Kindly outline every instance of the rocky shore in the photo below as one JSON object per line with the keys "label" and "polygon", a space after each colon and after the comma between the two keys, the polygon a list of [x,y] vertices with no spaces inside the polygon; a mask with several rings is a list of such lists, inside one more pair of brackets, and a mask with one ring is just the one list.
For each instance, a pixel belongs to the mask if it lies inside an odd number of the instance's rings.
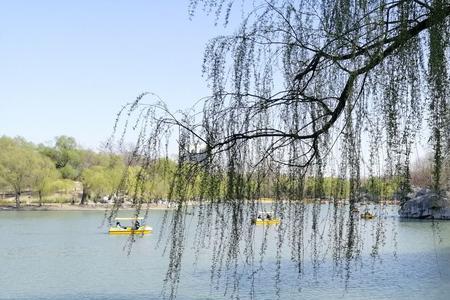
{"label": "rocky shore", "polygon": [[421,189],[409,200],[404,204],[402,206],[398,212],[401,218],[418,219],[429,219],[446,220],[450,220],[450,203],[449,198],[447,193],[438,194],[428,189]]}

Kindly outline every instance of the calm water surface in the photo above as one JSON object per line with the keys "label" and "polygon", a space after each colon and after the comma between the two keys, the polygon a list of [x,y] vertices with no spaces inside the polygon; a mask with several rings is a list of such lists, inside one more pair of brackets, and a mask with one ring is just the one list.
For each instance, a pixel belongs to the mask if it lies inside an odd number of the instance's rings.
{"label": "calm water surface", "polygon": [[[126,236],[108,236],[106,227],[101,227],[104,212],[51,211],[47,212],[0,212],[0,299],[161,299],[162,282],[167,268],[167,258],[163,254],[163,247],[155,248],[159,234],[148,235],[134,243],[131,254],[127,256]],[[367,254],[363,254],[363,258],[353,270],[346,284],[344,279],[335,276],[332,263],[325,258],[316,274],[306,267],[305,274],[301,279],[289,259],[289,251],[282,260],[281,267],[282,272],[278,299],[446,299],[450,299],[450,222],[439,222],[436,230],[431,222],[399,222],[394,213],[385,217],[387,239],[379,260],[374,260]],[[218,290],[210,286],[210,251],[204,250],[197,265],[192,265],[193,249],[186,247],[181,282],[178,293],[178,299],[229,299],[222,289]],[[275,258],[276,250],[269,247],[264,264],[264,271],[259,272],[255,285],[256,299],[277,299],[273,272],[276,267]],[[163,211],[151,211],[149,224],[157,231],[161,224]],[[248,299],[249,284],[244,276],[241,281],[241,299]],[[367,240],[375,238],[368,233]]]}

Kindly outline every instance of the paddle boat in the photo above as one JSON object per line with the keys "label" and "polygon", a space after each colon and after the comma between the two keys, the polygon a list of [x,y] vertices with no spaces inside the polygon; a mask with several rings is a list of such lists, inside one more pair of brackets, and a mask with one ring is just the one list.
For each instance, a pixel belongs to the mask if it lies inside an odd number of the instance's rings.
{"label": "paddle boat", "polygon": [[359,216],[363,219],[370,220],[368,219],[372,219],[376,216],[368,211],[365,211],[364,213]]}
{"label": "paddle boat", "polygon": [[254,218],[251,220],[252,224],[257,225],[276,225],[281,223],[280,219],[274,217],[272,212],[258,212],[258,216],[255,218]]}
{"label": "paddle boat", "polygon": [[359,209],[355,207],[351,210],[352,214],[359,214]]}
{"label": "paddle boat", "polygon": [[[152,233],[152,227],[142,224],[142,226],[139,222],[139,220],[143,220],[145,218],[139,217],[134,217],[132,218],[115,218],[116,222],[116,226],[111,226],[109,230],[109,234],[120,235],[141,234],[147,234]],[[122,226],[119,221],[131,221],[131,226]]]}

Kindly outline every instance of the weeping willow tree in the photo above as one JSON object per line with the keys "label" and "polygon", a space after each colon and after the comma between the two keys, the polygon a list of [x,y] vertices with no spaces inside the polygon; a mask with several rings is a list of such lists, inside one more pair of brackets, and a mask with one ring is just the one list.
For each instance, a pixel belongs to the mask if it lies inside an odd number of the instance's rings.
{"label": "weeping willow tree", "polygon": [[[187,242],[186,219],[187,201],[196,200],[196,228],[193,240],[197,255],[203,247],[211,249],[211,283],[217,285],[223,283],[230,296],[238,298],[243,273],[252,281],[262,267],[266,249],[272,244],[276,245],[277,266],[273,274],[279,286],[282,255],[286,245],[299,274],[304,273],[305,255],[311,255],[312,266],[318,266],[323,253],[331,253],[338,274],[350,274],[351,264],[360,259],[365,247],[370,247],[372,255],[376,256],[385,236],[382,219],[376,223],[373,244],[367,245],[361,238],[362,223],[351,213],[361,198],[361,172],[366,169],[369,182],[381,177],[395,179],[402,199],[410,192],[410,161],[413,146],[423,127],[430,135],[430,142],[434,150],[433,189],[441,188],[443,162],[450,144],[447,61],[450,5],[448,0],[378,0],[298,1],[273,0],[242,2],[238,8],[244,17],[233,34],[216,37],[207,44],[204,57],[203,71],[211,89],[211,96],[204,101],[201,108],[183,112],[171,113],[161,100],[148,105],[143,99],[157,96],[146,93],[124,107],[118,116],[112,139],[123,143],[129,133],[137,139],[129,164],[143,165],[133,197],[139,211],[147,199],[142,188],[153,163],[167,153],[171,135],[176,137],[178,148],[178,166],[171,185],[169,198],[177,209],[166,217],[170,264],[165,279],[165,296],[174,298],[179,284],[183,253]],[[265,234],[260,245],[255,245],[255,228],[249,222],[262,208],[261,197],[272,197],[272,210],[282,221],[278,227],[275,240],[269,240]],[[233,21],[235,0],[191,0],[189,10],[191,17],[200,10],[215,15],[216,23],[223,22],[226,26]],[[324,176],[334,176],[334,192],[325,222],[323,218]],[[307,183],[313,182],[313,199],[304,199]],[[330,233],[326,237],[321,233],[327,225]],[[341,206],[343,199],[350,205]]]}

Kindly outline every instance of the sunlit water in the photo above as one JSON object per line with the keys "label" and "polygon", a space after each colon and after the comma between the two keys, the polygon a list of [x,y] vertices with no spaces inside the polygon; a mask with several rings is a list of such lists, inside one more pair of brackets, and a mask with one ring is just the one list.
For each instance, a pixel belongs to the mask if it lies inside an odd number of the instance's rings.
{"label": "sunlit water", "polygon": [[[103,212],[52,212],[0,212],[0,299],[161,299],[163,281],[167,268],[167,255],[163,256],[164,242],[157,249],[158,233],[162,223],[163,211],[151,211],[149,225],[153,226],[156,233],[138,239],[133,245],[131,254],[127,256],[126,236],[108,236],[106,226],[100,227],[103,220]],[[288,248],[281,261],[281,275],[278,285],[274,276],[276,265],[276,247],[269,247],[263,263],[264,269],[256,275],[254,294],[256,299],[334,299],[450,299],[450,222],[440,222],[436,225],[426,221],[400,221],[393,211],[384,218],[387,238],[379,258],[374,259],[367,253],[351,268],[350,277],[345,281],[346,273],[337,276],[330,259],[325,256],[315,273],[309,262],[311,257],[305,254],[305,267],[303,275],[299,276],[294,264],[290,260]],[[206,249],[201,252],[197,265],[193,264],[194,252],[188,239],[183,262],[181,283],[178,292],[178,299],[229,299],[230,294],[224,295],[223,282],[219,282],[219,289],[210,284],[210,251]],[[249,299],[250,281],[243,275],[240,284],[240,299]],[[188,220],[188,230],[193,232],[194,222]],[[275,232],[270,232],[269,239],[275,239]],[[374,221],[367,221],[367,227],[375,225]],[[373,239],[368,230],[367,241]],[[121,215],[131,215],[129,211]]]}

